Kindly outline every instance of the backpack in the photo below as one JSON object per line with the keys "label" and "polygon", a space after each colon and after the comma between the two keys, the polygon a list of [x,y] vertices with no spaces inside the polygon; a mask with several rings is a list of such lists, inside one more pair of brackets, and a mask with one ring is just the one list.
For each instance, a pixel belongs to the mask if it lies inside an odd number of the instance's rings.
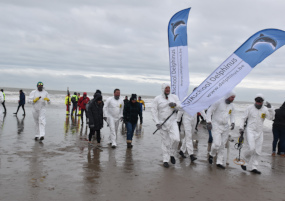
{"label": "backpack", "polygon": [[72,97],[71,100],[72,103],[75,103],[76,102],[75,97]]}

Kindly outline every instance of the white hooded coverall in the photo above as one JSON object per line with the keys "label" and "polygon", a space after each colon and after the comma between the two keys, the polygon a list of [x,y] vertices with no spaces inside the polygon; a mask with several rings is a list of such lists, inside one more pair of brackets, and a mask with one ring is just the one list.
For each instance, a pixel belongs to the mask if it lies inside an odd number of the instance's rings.
{"label": "white hooded coverall", "polygon": [[189,155],[193,155],[193,147],[192,136],[197,120],[196,114],[195,117],[194,117],[185,112],[179,111],[177,115],[178,120],[180,120],[182,115],[183,115],[182,119],[182,123],[181,125],[182,129],[180,130],[184,130],[185,134],[184,138],[182,140],[182,145],[180,149],[184,154],[187,151]]}
{"label": "white hooded coverall", "polygon": [[229,124],[228,122],[230,118],[230,123],[235,123],[235,111],[233,103],[228,104],[224,101],[235,94],[232,92],[226,95],[226,97],[221,99],[212,105],[210,107],[207,111],[207,117],[206,119],[207,123],[211,122],[212,124],[212,131],[213,143],[212,143],[210,155],[214,157],[217,153],[217,159],[216,164],[218,164],[223,165],[224,157],[224,153],[225,145],[228,139],[229,133]]}
{"label": "white hooded coverall", "polygon": [[[263,136],[263,123],[265,119],[265,118],[269,120],[273,120],[275,116],[275,112],[273,108],[268,108],[264,106],[263,106],[259,109],[257,109],[254,105],[250,105],[245,111],[242,117],[242,120],[240,126],[241,129],[245,129],[245,131],[246,145],[247,145],[243,155],[246,163],[245,165],[249,165],[248,170],[250,170],[257,169],[258,163],[258,156],[261,155],[262,150]],[[247,124],[246,128],[244,128],[244,124],[247,119]]]}
{"label": "white hooded coverall", "polygon": [[[45,115],[46,111],[46,103],[47,101],[43,99],[46,98],[50,99],[48,92],[43,89],[42,91],[34,90],[30,93],[28,100],[28,102],[33,104],[32,112],[35,123],[36,134],[35,137],[44,137],[45,135],[45,131],[46,119]],[[34,103],[33,100],[37,98],[37,97],[41,97],[38,101]],[[50,103],[50,101],[47,102]]]}
{"label": "white hooded coverall", "polygon": [[107,121],[109,125],[110,129],[109,143],[112,143],[112,146],[117,146],[116,140],[117,134],[120,118],[124,117],[123,116],[124,101],[123,100],[121,97],[117,100],[113,97],[109,97],[104,104],[103,112],[103,116],[106,117],[107,117]]}
{"label": "white hooded coverall", "polygon": [[[169,162],[170,158],[170,156],[175,156],[180,138],[179,133],[179,131],[177,123],[177,115],[175,112],[164,124],[160,130],[161,140],[161,146],[163,153],[163,162]],[[163,84],[162,87],[162,94],[155,97],[154,101],[153,102],[151,111],[152,113],[152,117],[156,125],[157,124],[162,124],[166,118],[172,114],[175,108],[180,109],[181,108],[181,104],[178,97],[177,96],[173,94],[169,94],[167,100],[164,92],[166,87],[170,87],[171,86],[167,84]],[[170,102],[176,103],[176,107],[172,109],[169,105]]]}

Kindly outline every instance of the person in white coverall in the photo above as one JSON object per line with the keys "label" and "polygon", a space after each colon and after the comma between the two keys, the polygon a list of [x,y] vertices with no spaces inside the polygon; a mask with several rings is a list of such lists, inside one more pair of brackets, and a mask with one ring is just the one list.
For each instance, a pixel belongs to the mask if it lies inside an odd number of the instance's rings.
{"label": "person in white coverall", "polygon": [[30,94],[28,100],[28,102],[33,104],[32,112],[35,123],[36,132],[35,139],[36,140],[44,140],[45,132],[46,119],[45,115],[46,111],[46,104],[47,102],[50,103],[50,98],[48,92],[43,89],[43,84],[42,82],[38,82],[37,85],[37,90],[33,90]]}
{"label": "person in white coverall", "polygon": [[243,138],[244,130],[246,136],[247,146],[247,150],[244,151],[245,164],[240,166],[244,170],[246,170],[248,165],[250,171],[257,174],[261,174],[261,172],[257,170],[258,162],[258,156],[261,155],[262,150],[263,136],[263,123],[265,118],[269,120],[273,120],[275,116],[275,111],[268,102],[263,106],[264,98],[262,94],[257,94],[255,97],[255,104],[248,107],[243,114],[239,132],[241,134],[240,138]]}
{"label": "person in white coverall", "polygon": [[[151,111],[152,113],[152,117],[155,123],[157,128],[160,132],[162,141],[161,142],[161,146],[163,153],[163,163],[164,167],[168,168],[169,167],[168,163],[170,159],[173,165],[176,162],[174,156],[175,155],[180,138],[179,133],[179,129],[177,123],[177,113],[176,115],[177,110],[181,108],[181,104],[178,97],[174,94],[170,94],[170,85],[166,84],[162,84],[162,94],[155,97],[153,102]],[[162,126],[162,124],[173,112],[173,114]]]}
{"label": "person in white coverall", "polygon": [[186,158],[185,154],[186,152],[187,151],[190,156],[191,162],[194,162],[197,158],[194,156],[193,151],[193,145],[192,136],[197,120],[196,114],[195,117],[194,117],[185,112],[181,111],[179,111],[177,115],[177,119],[180,120],[182,115],[182,122],[181,127],[182,125],[182,130],[184,130],[185,135],[182,141],[182,147],[181,145],[179,154],[184,158]]}
{"label": "person in white coverall", "polygon": [[[235,125],[235,112],[234,105],[231,103],[234,101],[235,97],[235,93],[233,92],[229,92],[226,96],[210,106],[210,107],[207,111],[206,122],[207,120],[207,129],[212,131],[213,142],[211,148],[211,149],[208,160],[211,165],[213,162],[213,158],[217,153],[217,159],[216,163],[217,167],[224,169],[225,169],[224,165],[224,153],[225,145],[228,139],[229,133],[229,129],[233,130]],[[231,123],[231,126],[229,126],[229,119]]]}
{"label": "person in white coverall", "polygon": [[124,102],[122,98],[120,96],[120,91],[119,89],[115,89],[114,91],[114,95],[113,97],[109,97],[104,104],[103,113],[103,118],[109,125],[110,129],[109,142],[112,146],[112,148],[116,148],[117,144],[116,141],[117,133],[119,125],[119,121],[123,121],[123,116]]}

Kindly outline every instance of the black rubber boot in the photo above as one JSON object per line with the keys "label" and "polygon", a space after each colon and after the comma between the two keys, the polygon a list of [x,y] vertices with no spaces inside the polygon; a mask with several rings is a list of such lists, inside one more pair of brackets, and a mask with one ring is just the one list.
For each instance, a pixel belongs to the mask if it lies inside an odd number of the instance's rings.
{"label": "black rubber boot", "polygon": [[170,158],[172,164],[175,164],[176,162],[176,161],[174,157],[175,156],[171,156],[171,160]]}
{"label": "black rubber boot", "polygon": [[218,167],[222,169],[226,169],[225,168],[223,165],[219,164],[217,164],[217,168]]}
{"label": "black rubber boot", "polygon": [[169,166],[168,162],[164,162],[163,165],[165,168],[169,168]]}
{"label": "black rubber boot", "polygon": [[190,155],[191,162],[193,162],[198,159],[192,154],[193,155]]}
{"label": "black rubber boot", "polygon": [[40,138],[41,141],[45,139],[44,138],[43,136],[41,137]]}
{"label": "black rubber boot", "polygon": [[241,165],[241,167],[245,172],[247,169],[245,165]]}
{"label": "black rubber boot", "polygon": [[182,151],[180,151],[179,154],[180,154],[182,158],[186,158],[186,157]]}
{"label": "black rubber boot", "polygon": [[127,143],[127,148],[132,148],[134,146],[130,143]]}
{"label": "black rubber boot", "polygon": [[211,165],[213,162],[213,158],[210,154],[208,160]]}
{"label": "black rubber boot", "polygon": [[251,172],[257,174],[261,174],[261,172],[256,169],[252,169],[254,170],[251,170]]}

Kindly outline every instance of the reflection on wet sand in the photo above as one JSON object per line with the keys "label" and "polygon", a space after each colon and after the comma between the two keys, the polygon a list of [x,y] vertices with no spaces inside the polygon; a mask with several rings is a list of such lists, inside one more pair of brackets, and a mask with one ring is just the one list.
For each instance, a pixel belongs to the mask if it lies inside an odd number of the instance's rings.
{"label": "reflection on wet sand", "polygon": [[25,116],[23,116],[23,117],[20,121],[19,119],[16,115],[17,122],[17,126],[18,132],[16,133],[21,134],[24,130],[24,122]]}
{"label": "reflection on wet sand", "polygon": [[[88,132],[88,128],[87,124],[84,128],[83,124],[80,130],[80,138],[86,138]],[[79,125],[80,127],[80,124]]]}
{"label": "reflection on wet sand", "polygon": [[142,128],[142,124],[137,123],[139,124],[136,125],[135,134],[137,137],[141,137],[144,133],[144,129]]}
{"label": "reflection on wet sand", "polygon": [[64,129],[66,135],[69,131],[69,116],[66,116],[65,124],[64,125]]}
{"label": "reflection on wet sand", "polygon": [[84,192],[85,190],[87,194],[98,194],[99,192],[99,186],[96,184],[100,184],[99,177],[100,179],[100,174],[102,171],[100,160],[100,156],[101,150],[99,149],[93,148],[89,148],[89,150],[87,156],[87,164],[86,162],[83,166],[84,175],[83,179],[84,185]]}
{"label": "reflection on wet sand", "polygon": [[35,142],[34,146],[32,148],[31,153],[31,157],[29,157],[29,162],[28,167],[29,165],[29,172],[27,180],[28,178],[30,189],[29,187],[30,195],[34,200],[41,200],[40,194],[41,186],[41,185],[44,181],[47,175],[47,173],[44,173],[43,169],[43,160],[40,155],[43,144],[42,144]]}
{"label": "reflection on wet sand", "polygon": [[127,130],[126,125],[124,122],[122,122],[121,131],[120,133],[123,135],[126,135],[127,134]]}
{"label": "reflection on wet sand", "polygon": [[0,127],[3,129],[5,117],[6,117],[6,113],[2,114],[4,113],[0,114]]}
{"label": "reflection on wet sand", "polygon": [[128,173],[132,173],[134,170],[134,163],[133,158],[132,149],[126,149],[125,154],[124,169],[125,172]]}
{"label": "reflection on wet sand", "polygon": [[75,116],[71,116],[71,125],[70,130],[72,134],[74,134],[78,131],[77,116],[73,117]]}

